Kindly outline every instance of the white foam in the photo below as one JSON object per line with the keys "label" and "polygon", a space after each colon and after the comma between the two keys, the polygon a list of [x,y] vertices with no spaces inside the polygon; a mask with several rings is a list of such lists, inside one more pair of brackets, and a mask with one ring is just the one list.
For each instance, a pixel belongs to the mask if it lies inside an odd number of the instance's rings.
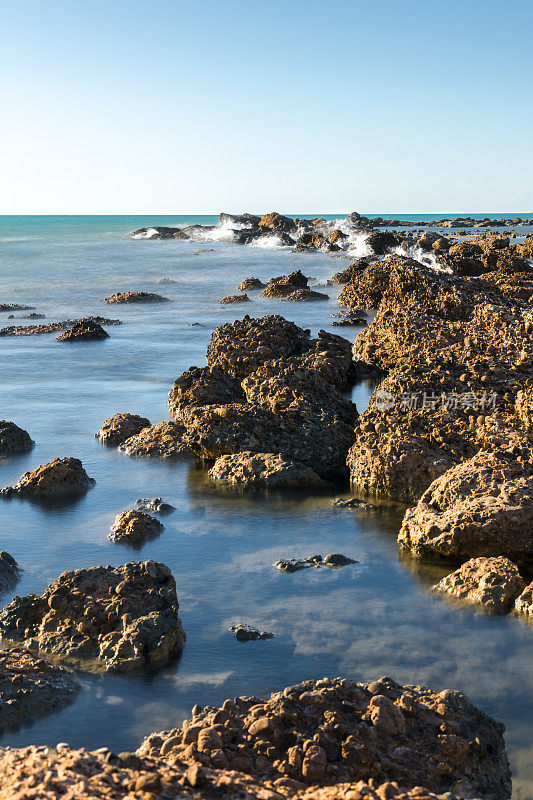
{"label": "white foam", "polygon": [[138,233],[130,235],[130,238],[135,239],[150,239],[154,237],[154,236],[158,234],[158,230],[152,227]]}
{"label": "white foam", "polygon": [[282,242],[281,238],[277,235],[274,234],[269,236],[263,236],[251,242],[250,246],[259,248],[268,249],[279,249],[292,246],[293,245],[286,245]]}

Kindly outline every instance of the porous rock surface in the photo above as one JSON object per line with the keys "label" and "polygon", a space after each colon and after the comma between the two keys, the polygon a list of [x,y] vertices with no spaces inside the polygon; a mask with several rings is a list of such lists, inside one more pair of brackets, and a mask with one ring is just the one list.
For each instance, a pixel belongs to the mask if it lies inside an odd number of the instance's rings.
{"label": "porous rock surface", "polygon": [[515,605],[515,609],[518,613],[533,617],[533,582],[528,584],[520,595],[516,600]]}
{"label": "porous rock surface", "polygon": [[95,435],[102,443],[113,445],[119,445],[129,438],[138,434],[146,427],[150,427],[151,423],[148,419],[136,414],[126,413],[118,413],[104,421],[100,429]]}
{"label": "porous rock surface", "polygon": [[56,337],[56,341],[88,341],[103,340],[109,338],[109,334],[104,329],[101,325],[91,320],[83,320],[76,323],[71,327],[61,333]]}
{"label": "porous rock surface", "polygon": [[324,481],[308,466],[301,463],[284,459],[280,454],[243,451],[236,454],[224,455],[218,458],[209,472],[210,477],[220,483],[242,486],[292,487],[316,486],[324,485]]}
{"label": "porous rock surface", "polygon": [[114,541],[122,542],[141,543],[146,539],[156,537],[165,527],[156,518],[139,509],[133,509],[119,513],[112,524],[109,538]]}
{"label": "porous rock surface", "polygon": [[7,455],[26,451],[30,449],[34,446],[34,442],[27,431],[21,428],[11,421],[4,420],[0,420],[0,455]]}
{"label": "porous rock surface", "polygon": [[[415,787],[426,787],[426,794],[412,795],[421,797],[458,791],[459,795],[497,800],[508,798],[511,790],[510,773],[503,742],[503,727],[472,705],[466,696],[456,691],[435,692],[419,686],[403,686],[388,678],[366,684],[339,678],[307,681],[273,694],[269,698],[241,697],[226,701],[221,708],[196,709],[194,716],[179,727],[148,736],[137,751],[141,758],[161,759],[170,764],[181,762],[217,770],[235,770],[246,775],[260,777],[264,786],[279,792],[282,797],[373,797],[358,793],[356,782],[365,780],[369,789],[396,782],[376,795],[382,799],[404,796]],[[351,784],[352,795],[339,793],[347,783]],[[269,800],[278,796],[267,794]]]}
{"label": "porous rock surface", "polygon": [[191,455],[192,451],[184,440],[185,429],[180,423],[173,421],[163,421],[154,425],[144,428],[137,434],[125,440],[118,448],[119,452],[132,456],[141,457],[170,458],[180,455]]}
{"label": "porous rock surface", "polygon": [[229,295],[222,298],[219,302],[222,304],[232,304],[251,301],[247,294],[242,294],[238,295]]}
{"label": "porous rock surface", "polygon": [[265,287],[265,284],[259,279],[254,277],[250,277],[242,281],[237,288],[240,292],[251,290],[259,289]]}
{"label": "porous rock surface", "polygon": [[525,588],[525,584],[516,565],[505,557],[481,557],[471,559],[463,564],[458,570],[446,576],[433,587],[433,591],[460,599],[472,604],[481,605],[487,610],[494,613],[505,613],[511,609],[516,599]]}
{"label": "porous rock surface", "polygon": [[21,647],[4,648],[0,653],[0,733],[32,722],[37,717],[60,709],[73,700],[79,688],[79,684],[69,671],[61,667],[53,665],[40,656]]}
{"label": "porous rock surface", "polygon": [[32,497],[50,498],[80,494],[86,491],[95,484],[95,480],[88,476],[80,460],[72,457],[56,458],[56,459],[23,474],[17,483],[13,486],[0,490],[0,494],[7,496],[17,495]]}
{"label": "porous rock surface", "polygon": [[140,291],[131,291],[129,292],[122,292],[116,293],[105,298],[104,302],[111,304],[144,303],[155,303],[168,302],[170,299],[155,293],[151,293]]}
{"label": "porous rock surface", "polygon": [[185,637],[179,616],[175,582],[167,565],[152,561],[134,562],[113,568],[100,566],[65,572],[39,596],[34,594],[15,598],[0,612],[0,636],[9,642],[22,644],[68,664],[79,666],[92,671],[111,671],[126,672],[148,666],[158,666],[167,662],[183,648]]}

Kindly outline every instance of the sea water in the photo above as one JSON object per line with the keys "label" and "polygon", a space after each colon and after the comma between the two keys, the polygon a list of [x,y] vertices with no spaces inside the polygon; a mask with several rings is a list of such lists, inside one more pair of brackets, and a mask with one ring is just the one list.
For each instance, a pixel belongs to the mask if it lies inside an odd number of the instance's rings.
{"label": "sea water", "polygon": [[[103,342],[57,343],[54,335],[0,338],[0,416],[27,429],[37,445],[29,453],[0,460],[0,486],[13,484],[23,472],[60,456],[78,456],[97,485],[77,501],[48,506],[18,499],[0,501],[1,548],[15,556],[23,571],[15,590],[0,598],[3,605],[15,594],[40,593],[65,570],[151,558],[168,564],[174,574],[187,641],[181,658],[157,671],[125,676],[77,674],[83,687],[73,704],[18,731],[5,731],[0,745],[54,744],[134,750],[146,733],[179,725],[195,703],[216,705],[239,694],[261,696],[304,679],[339,675],[365,681],[388,675],[399,681],[464,691],[478,706],[507,725],[506,740],[517,798],[533,797],[533,626],[518,618],[490,616],[430,595],[427,589],[451,568],[421,564],[400,554],[395,540],[405,507],[400,504],[380,503],[375,511],[360,512],[332,507],[333,496],[350,496],[346,486],[330,492],[231,492],[215,488],[192,458],[167,461],[133,459],[99,443],[93,436],[107,416],[124,411],[145,415],[154,423],[168,418],[166,399],[173,381],[191,365],[205,365],[205,352],[213,327],[244,315],[281,314],[316,334],[320,328],[352,338],[359,330],[331,327],[340,286],[317,289],[330,295],[329,302],[299,303],[259,299],[258,292],[249,292],[252,302],[237,307],[218,304],[244,277],[270,278],[299,268],[320,284],[349,263],[346,256],[294,253],[288,248],[259,248],[219,242],[135,241],[124,236],[136,227],[154,225],[216,224],[217,217],[8,217],[0,218],[0,303],[28,304],[46,316],[45,322],[97,315],[119,318],[124,324],[107,328],[111,338]],[[109,527],[118,512],[133,507],[137,498],[159,496],[176,507],[160,536],[136,550],[108,541]],[[290,575],[279,573],[272,564],[280,558],[300,557],[340,551],[359,562],[340,570],[310,569]],[[159,305],[105,305],[103,298],[119,290],[158,291],[173,302]],[[272,640],[239,643],[227,629],[240,621],[275,633]],[[351,397],[362,411],[374,386],[363,381],[354,387]],[[31,324],[26,311],[0,315],[0,326]],[[159,285],[163,277],[177,282]]]}

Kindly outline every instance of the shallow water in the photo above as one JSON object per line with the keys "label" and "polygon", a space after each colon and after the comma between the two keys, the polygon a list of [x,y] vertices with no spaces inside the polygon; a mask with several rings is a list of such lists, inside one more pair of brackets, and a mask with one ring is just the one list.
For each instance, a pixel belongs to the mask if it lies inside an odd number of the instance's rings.
{"label": "shallow water", "polygon": [[[0,739],[1,746],[66,742],[89,747],[108,746],[117,751],[134,749],[146,733],[178,724],[195,704],[217,704],[236,694],[262,695],[308,677],[343,675],[367,681],[388,673],[399,681],[462,689],[477,704],[507,725],[506,741],[513,768],[516,797],[533,798],[533,627],[515,618],[493,617],[428,596],[427,587],[448,571],[445,567],[425,567],[398,556],[396,536],[404,507],[386,503],[373,513],[332,508],[332,492],[314,496],[305,492],[234,494],[214,489],[191,459],[168,462],[135,460],[99,445],[93,437],[103,420],[119,410],[140,413],[154,422],[167,418],[166,397],[173,380],[191,364],[205,365],[205,349],[214,326],[247,314],[281,313],[315,333],[321,328],[353,337],[352,329],[330,328],[339,289],[328,287],[328,303],[296,304],[257,298],[244,306],[220,306],[219,298],[234,291],[239,280],[252,275],[264,279],[298,268],[322,282],[347,263],[346,259],[208,242],[131,241],[122,235],[143,224],[186,224],[199,218],[3,218],[0,234],[1,301],[32,304],[50,321],[96,314],[120,318],[125,324],[108,328],[109,341],[77,344],[56,343],[53,336],[0,338],[0,416],[27,428],[37,445],[30,453],[0,461],[0,485],[12,484],[25,471],[58,456],[77,455],[97,484],[85,497],[68,505],[45,506],[16,499],[1,502],[2,548],[10,552],[24,569],[15,593],[40,592],[65,569],[151,558],[167,563],[175,574],[187,643],[180,660],[157,672],[125,677],[80,675],[83,688],[74,704],[17,732],[7,731]],[[176,506],[161,535],[138,550],[108,542],[107,533],[115,515],[141,497],[159,496]],[[289,576],[271,566],[278,558],[342,552],[360,562],[339,570],[307,570]],[[158,306],[106,306],[101,300],[109,293],[131,289],[160,292],[174,302]],[[276,633],[272,640],[239,644],[227,630],[235,622],[245,622]],[[361,383],[352,394],[361,411],[372,387]],[[31,323],[9,320],[1,313],[0,325]],[[178,281],[159,287],[156,280],[167,277]],[[193,249],[210,249],[193,257]]]}

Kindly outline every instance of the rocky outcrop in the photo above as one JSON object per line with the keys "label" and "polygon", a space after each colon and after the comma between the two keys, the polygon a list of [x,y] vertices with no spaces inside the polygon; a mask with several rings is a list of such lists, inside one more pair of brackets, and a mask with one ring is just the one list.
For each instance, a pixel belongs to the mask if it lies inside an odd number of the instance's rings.
{"label": "rocky outcrop", "polygon": [[265,284],[259,279],[254,277],[250,277],[242,281],[237,288],[241,292],[245,292],[249,290],[254,290],[264,288]]}
{"label": "rocky outcrop", "polygon": [[127,235],[130,238],[139,238],[137,239],[147,238],[156,240],[167,239],[188,239],[189,237],[183,230],[177,227],[156,226],[154,227],[143,227],[138,229]]}
{"label": "rocky outcrop", "polygon": [[11,421],[4,420],[0,420],[0,456],[24,452],[31,449],[35,444],[27,431],[21,428]]}
{"label": "rocky outcrop", "polygon": [[0,551],[0,593],[5,593],[8,589],[12,589],[18,580],[20,575],[18,564],[10,554],[4,551]]}
{"label": "rocky outcrop", "polygon": [[515,600],[525,588],[525,584],[516,565],[505,557],[480,557],[471,559],[463,564],[459,569],[443,578],[440,582],[433,587],[433,591],[451,596],[472,604],[483,606],[486,610],[495,613],[505,613],[511,610]]}
{"label": "rocky outcrop", "polygon": [[22,475],[18,482],[13,486],[0,490],[0,495],[9,496],[17,495],[40,498],[53,498],[84,493],[95,484],[95,480],[88,476],[80,460],[72,457],[56,458],[56,459]]}
{"label": "rocky outcrop", "polygon": [[278,276],[271,279],[260,296],[263,298],[276,298],[285,299],[298,290],[308,290],[308,278],[302,274],[299,269],[287,275]]}
{"label": "rocky outcrop", "polygon": [[143,667],[165,664],[183,648],[185,637],[179,617],[175,582],[168,566],[152,561],[113,567],[95,567],[65,572],[39,596],[34,594],[16,598],[0,612],[0,636],[9,642],[20,643],[67,663],[93,671],[111,671],[126,672]]}
{"label": "rocky outcrop", "polygon": [[181,410],[191,406],[201,406],[214,404],[219,405],[244,399],[244,394],[239,381],[216,367],[189,367],[175,382],[170,392],[167,404],[171,415],[174,419],[179,420]]}
{"label": "rocky outcrop", "polygon": [[285,487],[308,487],[324,485],[324,481],[308,466],[298,462],[286,460],[279,454],[243,451],[236,454],[226,455],[219,457],[209,472],[210,477],[219,483],[241,486]]}
{"label": "rocky outcrop", "polygon": [[146,303],[156,303],[169,302],[169,298],[167,298],[158,294],[139,291],[131,291],[129,292],[122,292],[116,293],[105,298],[104,302],[111,304]]}
{"label": "rocky outcrop", "polygon": [[222,304],[232,304],[244,302],[249,302],[250,300],[247,294],[243,294],[239,295],[230,295],[222,298],[219,302]]}
{"label": "rocky outcrop", "polygon": [[123,324],[119,319],[110,319],[99,316],[89,317],[76,320],[66,320],[58,322],[43,324],[23,326],[10,326],[0,329],[0,336],[16,336],[39,335],[51,333],[68,329],[78,325],[84,327],[92,323],[102,326],[113,326]]}
{"label": "rocky outcrop", "polygon": [[74,324],[72,327],[62,332],[56,337],[56,341],[90,341],[103,340],[109,338],[109,334],[104,330],[100,324],[90,320],[85,320]]}
{"label": "rocky outcrop", "polygon": [[270,639],[274,637],[273,633],[261,630],[247,624],[239,623],[230,627],[230,631],[235,634],[235,638],[239,641],[253,641]]}
{"label": "rocky outcrop", "polygon": [[272,212],[264,215],[259,221],[258,226],[263,232],[276,233],[284,233],[289,234],[296,230],[296,225],[295,220],[289,217],[281,215],[276,212]]}
{"label": "rocky outcrop", "polygon": [[139,433],[125,440],[118,448],[119,452],[132,456],[148,458],[170,458],[180,455],[193,455],[184,438],[185,430],[184,426],[174,421],[163,421],[152,426],[143,428]]}
{"label": "rocky outcrop", "polygon": [[129,438],[138,434],[145,428],[151,425],[149,420],[139,415],[128,413],[118,413],[105,420],[100,429],[95,435],[102,443],[112,445],[118,446]]}
{"label": "rocky outcrop", "polygon": [[[183,762],[203,769],[234,770],[249,776],[261,776],[263,787],[273,787],[284,797],[362,798],[353,785],[357,781],[369,781],[375,788],[386,783],[376,796],[382,799],[402,796],[399,787],[406,793],[415,787],[427,787],[427,796],[420,790],[415,795],[422,797],[456,791],[464,797],[482,797],[488,800],[505,800],[511,793],[510,773],[503,742],[503,727],[472,705],[466,696],[456,691],[435,692],[419,686],[403,686],[388,678],[366,684],[339,678],[305,681],[264,699],[241,697],[226,701],[221,708],[196,708],[193,717],[179,727],[148,736],[138,750],[139,756],[169,763]],[[351,782],[351,794],[344,795],[338,786]],[[333,787],[329,794],[319,787]],[[314,791],[306,794],[305,785]]]}
{"label": "rocky outcrop", "polygon": [[533,617],[533,582],[527,585],[515,602],[515,609],[519,614],[523,614],[527,616]]}
{"label": "rocky outcrop", "polygon": [[367,237],[366,242],[367,246],[371,248],[376,255],[384,255],[391,252],[395,248],[401,246],[402,238],[390,231],[374,231]]}
{"label": "rocky outcrop", "polygon": [[80,687],[74,677],[65,669],[51,664],[38,655],[20,647],[4,648],[0,653],[0,695],[2,699],[0,706],[0,733],[4,733],[7,729],[16,729],[32,723],[36,718],[61,709],[73,700]]}
{"label": "rocky outcrop", "polygon": [[516,245],[516,250],[519,256],[526,259],[533,259],[533,235],[528,235],[522,242]]}
{"label": "rocky outcrop", "polygon": [[163,531],[164,527],[156,518],[138,509],[133,509],[122,512],[118,514],[113,523],[109,537],[112,541],[130,543],[135,545],[142,544],[145,540],[156,537]]}
{"label": "rocky outcrop", "polygon": [[284,300],[292,302],[308,302],[328,300],[329,296],[323,293],[314,291],[307,287],[305,288],[300,288],[296,289],[292,292],[284,297],[283,298]]}
{"label": "rocky outcrop", "polygon": [[530,533],[533,523],[533,469],[517,452],[483,451],[451,468],[435,480],[424,493],[415,507],[406,512],[398,539],[400,544],[419,556],[438,556],[462,560],[480,556],[505,556],[519,563],[533,562],[533,540]]}

